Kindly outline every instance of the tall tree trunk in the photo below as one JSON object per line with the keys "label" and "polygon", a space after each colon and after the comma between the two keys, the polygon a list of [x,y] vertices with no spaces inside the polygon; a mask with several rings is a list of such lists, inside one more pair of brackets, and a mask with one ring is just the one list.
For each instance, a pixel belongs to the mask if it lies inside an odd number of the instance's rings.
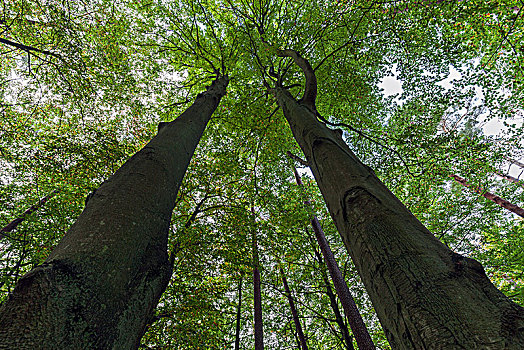
{"label": "tall tree trunk", "polygon": [[255,346],[255,350],[264,350],[263,339],[263,329],[262,310],[261,287],[261,281],[259,267],[259,262],[258,249],[256,235],[256,230],[254,230],[252,236],[253,262],[253,273],[254,295],[254,328]]}
{"label": "tall tree trunk", "polygon": [[318,120],[313,101],[296,101],[287,90],[278,87],[272,90],[290,126],[294,136],[304,153],[334,221],[346,247],[363,281],[392,348],[405,349],[442,349],[446,348],[479,349],[524,349],[524,309],[512,302],[493,286],[479,263],[453,252],[431,234],[381,182],[370,168],[364,165],[351,151],[338,132],[328,128]]}
{"label": "tall tree trunk", "polygon": [[457,175],[453,174],[454,175],[450,175],[455,181],[481,195],[487,199],[492,201],[502,207],[524,218],[524,209],[496,195],[492,193],[485,191],[481,188],[474,186],[470,185],[466,180]]}
{"label": "tall tree trunk", "polygon": [[305,155],[332,217],[347,249],[363,281],[392,348],[411,349],[432,349],[455,348],[524,349],[524,309],[513,302],[493,286],[478,262],[455,253],[434,237],[384,185],[376,176],[372,169],[364,165],[351,151],[342,138],[342,132],[328,128],[316,118],[322,118],[315,108],[316,90],[316,78],[310,64],[294,50],[281,50],[277,55],[291,57],[303,71],[306,78],[304,96],[299,102],[284,88],[278,87],[271,90],[283,111],[295,138]]}
{"label": "tall tree trunk", "polygon": [[[313,245],[314,253],[316,258],[319,263],[324,284],[326,288],[326,293],[330,301],[330,305],[332,309],[335,316],[335,320],[340,329],[345,347],[348,350],[354,350],[352,339],[349,333],[348,329],[340,312],[336,298],[335,294],[334,294],[326,272],[326,268],[321,254]],[[310,237],[311,241],[313,239]],[[310,236],[309,231],[308,234]]]}
{"label": "tall tree trunk", "polygon": [[241,323],[240,325],[241,317],[242,293],[242,290],[243,272],[240,277],[238,288],[238,295],[239,295],[237,308],[236,319],[235,340],[234,350],[239,350],[240,348],[240,335]]}
{"label": "tall tree trunk", "polygon": [[25,220],[25,218],[40,208],[50,199],[58,192],[58,190],[54,190],[47,195],[39,200],[38,204],[33,205],[18,217],[16,218],[0,230],[0,236],[5,236],[5,233],[11,232],[11,231],[15,230],[18,225]]}
{"label": "tall tree trunk", "polygon": [[228,77],[220,77],[203,93],[198,96],[192,106],[171,123],[162,123],[158,133],[145,147],[134,155],[93,193],[82,213],[44,263],[22,277],[7,301],[0,308],[0,349],[136,349],[155,307],[171,276],[172,266],[168,261],[167,240],[171,216],[178,189],[194,151],[209,120],[225,92]]}
{"label": "tall tree trunk", "polygon": [[301,350],[308,350],[306,341],[298,315],[290,289],[288,285],[286,277],[282,268],[280,266],[280,272],[282,279],[285,291],[290,307],[292,315],[296,330],[298,334],[299,342]]}
{"label": "tall tree trunk", "polygon": [[[311,223],[316,239],[321,251],[338,295],[358,346],[360,350],[374,350],[375,346],[359,312],[334,256],[316,215],[311,214]],[[295,167],[293,167],[295,178],[298,185],[303,186],[301,179]],[[308,207],[312,204],[307,199],[305,203]]]}

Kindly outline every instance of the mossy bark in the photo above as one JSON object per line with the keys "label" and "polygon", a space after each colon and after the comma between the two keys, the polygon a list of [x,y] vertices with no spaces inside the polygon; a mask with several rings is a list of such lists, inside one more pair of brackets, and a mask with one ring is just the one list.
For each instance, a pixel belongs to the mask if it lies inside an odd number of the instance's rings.
{"label": "mossy bark", "polygon": [[98,188],[87,202],[85,209],[44,263],[22,277],[9,297],[0,307],[0,349],[136,349],[151,317],[154,309],[171,276],[171,267],[167,253],[167,238],[171,216],[178,190],[190,160],[208,122],[225,91],[228,82],[226,77],[220,77],[203,93],[198,96],[193,105],[171,123],[163,123],[158,133],[145,147],[134,155],[113,175]]}
{"label": "mossy bark", "polygon": [[339,133],[329,129],[317,120],[311,108],[298,102],[283,88],[275,88],[274,93],[309,164],[343,241],[357,268],[374,306],[387,337],[393,349],[524,349],[524,309],[512,302],[493,286],[479,263],[451,251],[428,231],[381,182],[370,168],[361,163],[344,142]]}

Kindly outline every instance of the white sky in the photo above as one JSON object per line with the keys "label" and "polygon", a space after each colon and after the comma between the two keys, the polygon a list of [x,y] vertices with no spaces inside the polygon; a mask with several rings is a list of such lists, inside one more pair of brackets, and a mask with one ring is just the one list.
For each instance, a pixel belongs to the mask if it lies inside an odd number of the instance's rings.
{"label": "white sky", "polygon": [[[392,76],[387,76],[383,77],[381,83],[378,84],[378,88],[383,89],[384,96],[390,96],[398,94],[398,96],[403,93],[402,82],[397,77],[396,65],[393,65],[391,70]],[[484,120],[480,120],[484,134],[488,136],[497,135],[502,131],[508,129],[499,120],[493,119],[482,124]],[[455,80],[460,80],[462,77],[459,71],[450,66],[448,77],[437,84],[447,89],[446,90],[454,87],[453,82]],[[517,166],[513,165],[509,167],[509,175],[516,177],[523,176],[522,169]],[[476,95],[475,97],[477,101],[474,105],[481,105],[484,99],[484,95],[480,87],[475,87]],[[398,103],[402,103],[398,97],[394,100]],[[524,120],[520,120],[520,124],[524,123]],[[487,116],[487,113],[479,116]],[[466,110],[464,107],[463,114]],[[523,159],[519,160],[524,163]]]}

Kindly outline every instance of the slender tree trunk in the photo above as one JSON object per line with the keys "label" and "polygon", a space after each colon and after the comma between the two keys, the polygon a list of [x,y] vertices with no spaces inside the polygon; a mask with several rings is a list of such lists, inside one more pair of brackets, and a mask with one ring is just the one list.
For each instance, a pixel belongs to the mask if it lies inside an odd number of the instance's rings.
{"label": "slender tree trunk", "polygon": [[172,266],[168,261],[167,239],[173,207],[179,187],[193,153],[211,116],[225,92],[227,77],[220,77],[206,91],[199,95],[191,106],[175,120],[169,123],[162,123],[158,133],[145,147],[134,155],[92,195],[82,213],[44,263],[21,278],[10,297],[0,308],[0,349],[137,349],[155,307],[171,276]]}
{"label": "slender tree trunk", "polygon": [[[352,331],[358,346],[362,350],[374,350],[375,346],[360,314],[353,298],[335,258],[320,224],[316,215],[311,214],[311,225],[321,251],[327,266],[330,275],[345,313],[348,319]],[[295,167],[293,167],[293,172],[298,185],[303,187],[302,180]],[[304,203],[309,207],[312,203],[308,200]]]}
{"label": "slender tree trunk", "polygon": [[290,126],[294,136],[304,153],[344,243],[351,256],[368,292],[392,349],[524,349],[524,309],[512,302],[493,286],[479,263],[451,251],[428,231],[381,182],[370,168],[366,166],[353,154],[337,132],[329,129],[317,119],[313,101],[298,102],[284,88],[274,88],[273,92]]}
{"label": "slender tree trunk", "polygon": [[301,350],[308,350],[306,341],[298,315],[290,289],[288,285],[286,277],[282,268],[280,266],[280,272],[282,279],[285,291],[290,307],[292,315],[296,330],[298,334],[299,342]]}
{"label": "slender tree trunk", "polygon": [[352,338],[349,333],[348,327],[347,327],[341,314],[339,309],[335,294],[334,294],[329,281],[327,275],[325,271],[323,271],[323,278],[326,288],[326,293],[330,301],[330,305],[335,315],[335,320],[341,332],[344,343],[346,349],[350,350],[354,350],[353,342]]}
{"label": "slender tree trunk", "polygon": [[242,290],[243,272],[240,277],[238,288],[238,295],[239,295],[237,308],[236,319],[235,340],[234,350],[239,350],[240,348],[240,335],[241,323],[240,325],[241,317],[242,293]]}
{"label": "slender tree trunk", "polygon": [[332,309],[335,316],[335,320],[340,329],[345,347],[346,349],[350,350],[354,350],[352,339],[349,333],[348,329],[340,312],[336,298],[335,294],[334,294],[325,269],[325,265],[321,254],[313,245],[314,253],[316,258],[319,263],[324,284],[326,288],[326,293],[330,301],[330,305]]}
{"label": "slender tree trunk", "polygon": [[256,237],[256,232],[255,229],[252,235],[253,255],[253,273],[254,295],[254,328],[255,346],[255,350],[264,350],[263,339],[263,328],[262,311],[261,288],[261,281],[259,269],[259,262],[258,249]]}
{"label": "slender tree trunk", "polygon": [[18,225],[25,220],[25,218],[40,208],[50,199],[58,192],[58,190],[54,190],[44,197],[40,199],[38,203],[32,206],[23,213],[17,218],[12,221],[7,225],[0,230],[0,236],[6,236],[3,234],[15,230]]}
{"label": "slender tree trunk", "polygon": [[475,192],[492,201],[502,207],[524,218],[524,209],[494,194],[487,192],[480,188],[475,186],[470,185],[466,180],[457,175],[453,174],[454,175],[450,175],[455,181],[466,187],[471,189]]}
{"label": "slender tree trunk", "polygon": [[[347,317],[352,331],[358,346],[360,350],[374,350],[375,346],[355,303],[334,256],[316,215],[311,214],[311,224],[324,259],[345,313]],[[298,185],[303,186],[300,176],[293,166],[294,174]],[[309,200],[306,200],[305,205],[310,206]]]}

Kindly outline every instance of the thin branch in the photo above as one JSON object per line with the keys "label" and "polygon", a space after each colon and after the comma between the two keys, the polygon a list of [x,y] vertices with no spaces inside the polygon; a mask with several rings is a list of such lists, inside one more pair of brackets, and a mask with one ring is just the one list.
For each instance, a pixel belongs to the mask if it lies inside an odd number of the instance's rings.
{"label": "thin branch", "polygon": [[356,133],[362,137],[390,151],[396,155],[400,160],[410,175],[415,178],[423,174],[424,171],[417,175],[414,174],[410,169],[408,163],[404,159],[400,153],[400,152],[393,148],[378,141],[374,138],[368,135],[362,131],[355,128],[345,123],[340,122],[338,123],[333,123],[327,120],[321,116],[317,112],[317,117],[322,120],[326,124],[334,127],[338,127],[342,126]]}
{"label": "thin branch", "polygon": [[514,164],[524,169],[524,163],[522,163],[519,161],[511,158],[507,158],[507,160],[513,164]]}
{"label": "thin branch", "polygon": [[517,20],[520,15],[522,11],[522,7],[520,7],[520,8],[511,25],[511,26],[500,42],[498,46],[493,52],[490,56],[488,60],[481,66],[483,67],[487,66],[496,54],[507,39],[512,32],[515,27]]}
{"label": "thin branch", "polygon": [[41,199],[37,204],[33,205],[18,217],[12,221],[0,230],[0,236],[7,237],[4,233],[7,233],[12,231],[31,214],[37,210],[41,207],[51,198],[59,191],[55,190],[50,193]]}
{"label": "thin branch", "polygon": [[479,187],[471,185],[464,179],[457,175],[453,174],[449,176],[462,185],[473,190],[473,191],[490,200],[502,207],[524,218],[524,209],[496,195],[492,193],[486,191]]}
{"label": "thin branch", "polygon": [[353,42],[354,36],[356,31],[360,25],[362,21],[371,8],[370,6],[367,11],[363,13],[357,24],[354,28],[352,33],[350,37],[346,42],[326,56],[320,61],[314,69],[315,72],[328,58],[329,58],[342,49],[348,45]]}

